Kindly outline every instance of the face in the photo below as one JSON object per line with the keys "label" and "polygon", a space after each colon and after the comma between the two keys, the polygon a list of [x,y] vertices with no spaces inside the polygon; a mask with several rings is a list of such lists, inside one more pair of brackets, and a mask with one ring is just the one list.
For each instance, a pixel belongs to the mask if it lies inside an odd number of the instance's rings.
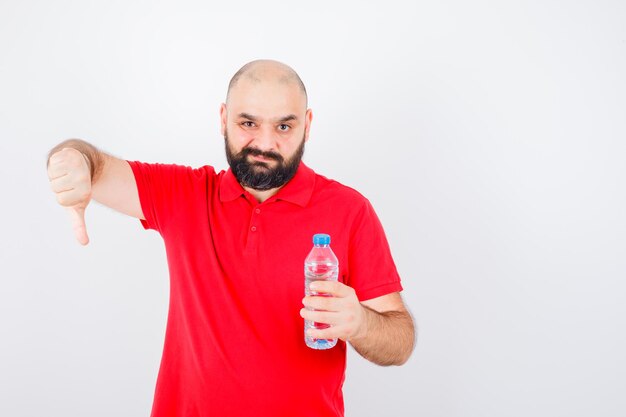
{"label": "face", "polygon": [[[243,186],[262,191],[280,187],[287,183],[295,174],[300,163],[304,150],[304,146],[305,140],[302,138],[300,145],[289,159],[285,160],[279,153],[272,151],[261,151],[260,149],[251,147],[244,147],[240,152],[234,153],[228,138],[228,130],[224,137],[225,139],[227,161],[239,183]],[[272,167],[268,164],[272,161],[276,161]]]}
{"label": "face", "polygon": [[234,174],[242,186],[261,191],[281,187],[295,175],[304,151],[304,144],[308,137],[312,115],[311,109],[306,110],[306,99],[296,85],[269,81],[259,81],[255,82],[242,78],[231,90],[226,104],[222,104],[220,112],[228,162]]}

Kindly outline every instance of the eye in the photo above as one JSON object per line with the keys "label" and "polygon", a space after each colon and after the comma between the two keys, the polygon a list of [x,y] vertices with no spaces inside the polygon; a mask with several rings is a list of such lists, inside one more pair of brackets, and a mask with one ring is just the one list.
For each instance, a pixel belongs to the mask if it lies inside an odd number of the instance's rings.
{"label": "eye", "polygon": [[244,125],[246,127],[253,127],[254,125],[254,123],[250,121],[245,121],[240,124]]}
{"label": "eye", "polygon": [[282,124],[280,125],[279,126],[279,130],[283,131],[284,132],[288,131],[290,128],[290,126],[286,124]]}

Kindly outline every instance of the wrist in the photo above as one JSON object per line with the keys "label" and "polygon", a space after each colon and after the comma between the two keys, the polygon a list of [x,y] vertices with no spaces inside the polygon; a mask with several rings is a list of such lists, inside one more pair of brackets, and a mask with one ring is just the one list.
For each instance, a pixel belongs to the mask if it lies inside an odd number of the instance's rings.
{"label": "wrist", "polygon": [[370,325],[372,312],[366,307],[359,303],[362,315],[362,318],[358,327],[354,335],[350,340],[351,342],[355,343],[359,343],[367,338],[368,332]]}
{"label": "wrist", "polygon": [[94,172],[93,165],[91,159],[85,153],[81,152],[82,155],[86,161],[90,174],[90,179],[93,183]]}

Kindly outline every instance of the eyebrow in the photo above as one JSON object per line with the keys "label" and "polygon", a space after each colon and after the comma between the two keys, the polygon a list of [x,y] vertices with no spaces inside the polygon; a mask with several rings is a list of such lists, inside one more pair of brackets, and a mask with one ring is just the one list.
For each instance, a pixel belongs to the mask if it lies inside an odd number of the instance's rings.
{"label": "eyebrow", "polygon": [[[291,114],[275,119],[275,121],[282,123],[293,120],[298,120],[297,116],[293,114]],[[248,119],[256,122],[260,119],[259,118],[250,114],[244,112],[240,113],[239,113],[238,117]]]}

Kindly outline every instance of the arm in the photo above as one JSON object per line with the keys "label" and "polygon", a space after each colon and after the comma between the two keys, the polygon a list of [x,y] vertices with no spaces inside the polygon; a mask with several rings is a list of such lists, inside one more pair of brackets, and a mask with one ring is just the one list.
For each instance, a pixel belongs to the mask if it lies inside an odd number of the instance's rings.
{"label": "arm", "polygon": [[381,366],[405,364],[415,347],[415,329],[413,321],[403,303],[399,293],[393,293],[360,303],[353,289],[339,282],[325,281],[318,281],[311,284],[315,284],[315,291],[332,295],[334,297],[308,296],[303,299],[303,303],[307,308],[301,310],[301,316],[306,319],[331,325],[329,329],[317,330],[310,329],[310,336],[317,338],[337,338],[351,343],[357,352],[366,359]]}
{"label": "arm", "polygon": [[396,292],[373,299],[361,302],[365,315],[362,330],[349,340],[355,350],[366,359],[379,365],[385,366],[390,365],[402,365],[408,360],[414,349],[416,341],[415,325],[411,316],[402,301],[400,294]]}
{"label": "arm", "polygon": [[137,188],[132,170],[125,160],[116,158],[101,151],[87,142],[77,139],[71,139],[63,142],[53,148],[48,155],[47,169],[51,187],[61,205],[67,208],[71,213],[77,238],[81,244],[87,244],[88,240],[84,220],[84,211],[92,198],[104,205],[122,213],[141,219],[144,217],[141,207]]}

